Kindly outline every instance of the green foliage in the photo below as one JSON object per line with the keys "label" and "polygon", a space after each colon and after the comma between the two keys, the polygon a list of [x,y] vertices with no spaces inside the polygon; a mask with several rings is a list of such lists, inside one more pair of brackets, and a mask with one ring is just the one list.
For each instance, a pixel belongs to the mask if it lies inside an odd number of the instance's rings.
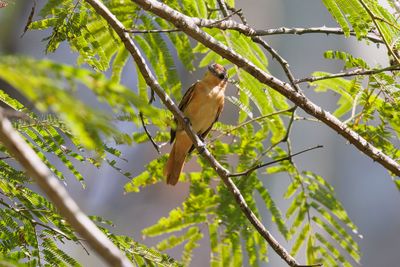
{"label": "green foliage", "polygon": [[[60,244],[71,242],[84,246],[74,231],[58,213],[52,203],[39,194],[29,189],[31,181],[23,172],[15,169],[12,157],[0,161],[0,216],[0,251],[1,259],[0,264],[6,266],[41,266],[47,264],[53,266],[82,266],[60,248]],[[27,142],[33,147],[41,159],[59,178],[64,180],[64,174],[55,167],[51,155],[55,155],[84,186],[84,178],[77,169],[76,162],[89,163],[96,167],[100,166],[101,160],[85,156],[81,149],[69,149],[66,145],[72,141],[75,146],[79,148],[83,145],[61,119],[53,115],[43,117],[29,111],[25,106],[2,91],[0,91],[0,101],[9,107],[9,112],[12,110],[19,120],[13,123]],[[160,266],[181,266],[177,262],[168,256],[160,253],[136,242],[129,237],[113,235],[108,229],[101,229],[135,262],[142,266],[148,262],[156,263]],[[122,156],[119,151],[104,144],[102,154],[106,152],[118,157]],[[97,216],[89,216],[95,223],[113,226],[112,222]],[[45,60],[36,65],[42,67],[40,63],[54,67],[58,67],[64,71],[72,70],[71,67],[51,64]],[[6,59],[1,64],[10,68],[16,68],[11,64],[7,65]],[[8,81],[13,85],[13,78],[17,76],[11,76]],[[27,63],[23,60],[17,61],[22,64]],[[2,146],[1,149],[2,153],[7,153]],[[78,75],[80,69],[74,69]],[[98,79],[97,85],[103,80]],[[31,59],[28,63],[34,63]],[[29,75],[26,76],[29,82]],[[48,69],[47,73],[52,70]]]}
{"label": "green foliage", "polygon": [[118,121],[102,111],[91,108],[81,100],[77,99],[77,95],[83,86],[90,90],[104,107],[111,109],[113,113],[129,115],[136,124],[138,121],[135,115],[138,110],[158,124],[164,124],[164,115],[157,109],[144,102],[138,95],[122,85],[107,79],[104,75],[86,70],[45,60],[39,61],[27,58],[3,57],[0,61],[0,66],[3,70],[0,77],[24,94],[27,99],[33,102],[41,112],[56,112],[72,135],[76,136],[75,145],[84,146],[90,149],[98,149],[103,147],[104,137],[112,137],[117,143],[132,143],[132,138],[117,130],[115,124]]}
{"label": "green foliage", "polygon": [[137,266],[152,266],[175,267],[179,267],[184,266],[169,256],[158,251],[154,249],[149,248],[146,246],[135,241],[131,238],[127,236],[116,235],[111,232],[106,228],[99,226],[99,227],[117,246],[121,251],[125,253],[128,258]]}
{"label": "green foliage", "polygon": [[326,6],[328,10],[335,19],[348,36],[351,28],[352,28],[356,33],[359,38],[366,35],[370,29],[372,24],[372,19],[368,15],[368,14],[361,4],[359,0],[342,1],[342,0],[337,1],[331,0],[323,0],[324,5]]}
{"label": "green foliage", "polygon": [[[95,13],[91,7],[83,1],[64,0],[66,1],[50,1],[40,12],[42,19],[32,22],[29,27],[38,30],[52,29],[52,35],[46,38],[47,44],[46,52],[53,52],[62,41],[67,41],[72,49],[79,53],[78,63],[86,63],[95,69],[101,71],[107,70],[112,62],[112,77],[114,81],[119,81],[124,67],[128,61],[128,54],[119,38],[102,17]],[[166,37],[158,33],[143,36],[135,34],[134,39],[148,58],[161,85],[176,96],[180,97],[180,81],[176,69],[176,65],[171,52],[168,48],[168,42],[172,43],[181,61],[188,70],[193,70],[193,64],[194,56],[191,51],[188,37],[181,33],[170,33]],[[127,29],[146,30],[158,29],[169,26],[164,20],[154,20],[146,13],[140,13],[140,9],[131,1],[127,0],[119,1],[109,1],[104,2],[110,10],[124,25]],[[138,83],[139,88],[143,87]]]}
{"label": "green foliage", "polygon": [[[295,176],[290,187],[290,193],[286,195],[292,197],[292,202],[286,213],[286,218],[293,220],[290,229],[291,234],[298,233],[291,251],[292,255],[296,255],[302,245],[306,245],[306,252],[309,264],[317,262],[321,263],[325,266],[337,266],[340,264],[351,266],[352,265],[346,257],[341,253],[336,254],[338,245],[342,249],[347,252],[354,262],[359,263],[360,259],[360,249],[354,239],[353,235],[349,234],[349,229],[354,235],[358,233],[357,227],[353,224],[342,206],[335,198],[333,188],[321,177],[310,172],[304,172]],[[328,236],[333,240],[327,241],[324,236]],[[329,250],[323,250],[321,246],[325,246]],[[297,194],[293,192],[292,188],[296,188]],[[314,223],[317,229],[313,230]],[[331,263],[330,258],[334,259]],[[332,257],[326,257],[331,254]],[[308,240],[307,244],[304,243]]]}
{"label": "green foliage", "polygon": [[[386,154],[395,159],[399,159],[399,147],[396,142],[400,135],[399,93],[398,78],[397,72],[391,74],[384,72],[378,72],[376,74],[346,78],[333,78],[316,81],[309,84],[315,87],[315,91],[320,92],[332,91],[339,96],[338,103],[338,107],[333,114],[339,117],[347,117],[346,123],[368,141]],[[374,70],[366,62],[347,53],[338,51],[328,51],[323,55],[328,59],[342,60],[344,63],[344,68],[351,70],[355,68],[366,70]],[[331,75],[330,73],[318,72],[314,72],[312,76],[319,77],[325,77]],[[399,188],[399,180],[395,178],[395,184]]]}
{"label": "green foliage", "polygon": [[[73,230],[57,212],[54,206],[48,200],[26,187],[26,182],[19,178],[22,174],[2,161],[1,164],[2,169],[7,170],[9,177],[2,174],[0,178],[0,193],[9,200],[0,199],[0,227],[1,231],[0,238],[1,247],[0,253],[6,262],[23,262],[23,266],[37,266],[47,264],[54,266],[81,266],[76,260],[72,258],[60,248],[60,243],[72,242],[86,247],[78,238]],[[135,262],[143,262],[144,259],[160,265],[158,266],[181,266],[177,262],[168,256],[146,247],[125,236],[117,236],[111,233],[108,229],[104,228],[98,225],[117,246],[130,258]],[[91,216],[91,219],[95,222],[103,224],[112,225],[112,223],[97,216]]]}
{"label": "green foliage", "polygon": [[[118,123],[130,123],[140,127],[139,111],[145,116],[145,123],[155,128],[154,140],[161,143],[168,140],[167,126],[172,122],[166,111],[148,103],[150,98],[148,88],[141,74],[136,70],[137,86],[132,90],[121,84],[121,78],[131,57],[118,36],[103,18],[84,1],[70,0],[49,0],[39,13],[40,18],[29,24],[31,30],[52,30],[46,39],[46,52],[53,52],[65,41],[78,56],[77,64],[86,64],[94,70],[59,64],[51,61],[17,57],[1,57],[0,62],[0,78],[21,92],[42,114],[34,113],[0,90],[0,100],[18,115],[14,125],[43,161],[61,180],[67,180],[65,173],[58,167],[60,162],[83,185],[84,179],[77,166],[82,162],[98,168],[105,161],[119,173],[132,179],[125,187],[125,192],[138,192],[145,187],[164,181],[163,170],[167,156],[162,156],[145,165],[145,171],[134,176],[118,167],[119,160],[124,160],[116,145],[123,144],[145,143],[149,139],[143,131],[137,131],[132,134],[119,131]],[[189,71],[196,70],[194,62],[199,62],[199,68],[215,62],[225,65],[239,95],[227,98],[238,110],[237,125],[217,123],[208,146],[215,158],[232,172],[241,172],[266,161],[279,159],[290,155],[290,130],[296,116],[295,110],[268,116],[274,112],[288,110],[289,104],[285,98],[244,71],[201,44],[193,42],[182,31],[169,33],[132,34],[133,39],[142,52],[161,86],[175,99],[181,99],[181,84],[177,69],[182,65]],[[210,266],[259,266],[268,260],[268,247],[266,242],[247,220],[231,194],[203,158],[197,158],[201,171],[181,175],[180,180],[190,183],[189,193],[182,205],[171,210],[169,215],[143,230],[144,235],[150,237],[163,236],[154,250],[125,237],[111,233],[112,222],[96,216],[91,217],[115,244],[138,266],[189,266],[194,252],[202,239],[210,244]],[[309,171],[300,171],[292,160],[285,160],[264,170],[258,170],[246,176],[233,179],[249,206],[259,218],[266,213],[270,215],[270,221],[262,220],[270,228],[276,228],[285,241],[292,241],[291,254],[296,255],[301,251],[305,252],[308,264],[322,263],[326,266],[348,266],[360,263],[360,249],[356,241],[357,230],[334,193],[333,188],[321,177]],[[30,179],[5,159],[0,164],[0,193],[6,199],[1,198],[0,223],[0,260],[32,266],[48,264],[58,266],[79,266],[79,264],[60,248],[59,242],[80,242],[74,232],[57,213],[52,204],[41,195],[29,189]],[[396,74],[383,73],[346,79],[340,78],[319,80],[311,83],[317,92],[333,91],[338,97],[338,107],[334,112],[335,117],[346,118],[348,124],[365,138],[394,159],[400,158],[399,149],[394,144],[400,133],[399,95]],[[379,33],[386,45],[395,51],[399,48],[399,28],[394,17],[375,0],[322,0],[347,36],[353,30],[360,40],[372,31]],[[130,0],[106,0],[102,1],[127,29],[140,30],[173,29],[173,25],[138,7]],[[203,29],[213,38],[234,50],[264,71],[268,71],[268,60],[265,54],[249,37],[232,30]],[[217,19],[221,18],[216,1],[183,1],[163,1],[188,16]],[[265,175],[283,174],[290,176],[290,184],[281,195],[290,203],[286,211],[281,210],[264,180]],[[372,69],[364,60],[340,51],[327,51],[324,55],[326,59],[343,61],[343,69]],[[79,97],[82,91],[97,100],[107,112],[92,108]],[[159,252],[182,246],[182,264]],[[314,72],[313,76],[324,76],[330,73]],[[236,160],[236,165],[227,165],[232,158]],[[110,70],[110,79],[101,73]],[[227,134],[225,139],[213,137]],[[400,180],[395,180],[396,184],[400,190]],[[234,6],[234,1],[230,0],[228,6]],[[2,152],[8,155],[4,148],[0,147]]]}
{"label": "green foliage", "polygon": [[351,30],[355,32],[358,39],[360,39],[368,34],[372,32],[377,32],[382,39],[382,40],[388,48],[393,50],[387,54],[396,53],[400,46],[400,39],[398,38],[400,31],[396,17],[379,3],[377,0],[321,0],[333,17],[344,31],[347,36],[349,36]]}

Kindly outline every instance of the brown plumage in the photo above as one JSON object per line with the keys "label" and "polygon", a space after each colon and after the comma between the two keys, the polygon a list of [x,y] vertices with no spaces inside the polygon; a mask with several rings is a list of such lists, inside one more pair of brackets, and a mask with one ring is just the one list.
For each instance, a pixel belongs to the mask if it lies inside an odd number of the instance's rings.
{"label": "brown plumage", "polygon": [[[226,69],[222,66],[218,64],[213,64],[208,67],[208,70],[202,79],[194,84],[188,89],[178,107],[190,121],[193,129],[196,133],[204,139],[207,135],[218,118],[224,106],[224,94],[227,84],[227,76]],[[187,154],[193,149],[193,144],[190,138],[186,133],[181,125],[178,123],[176,131],[171,130],[171,143],[175,140],[166,165],[164,170],[164,174],[167,179],[167,184],[174,185],[178,182],[180,173],[182,171]]]}

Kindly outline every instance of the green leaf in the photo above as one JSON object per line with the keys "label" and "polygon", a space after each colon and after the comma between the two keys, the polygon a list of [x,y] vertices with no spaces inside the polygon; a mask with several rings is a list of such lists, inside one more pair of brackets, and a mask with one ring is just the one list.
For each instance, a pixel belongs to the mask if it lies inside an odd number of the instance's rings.
{"label": "green leaf", "polygon": [[199,246],[198,241],[202,239],[203,238],[203,234],[198,228],[194,228],[195,230],[186,244],[185,243],[184,249],[182,255],[182,261],[185,266],[190,266],[191,261],[193,252],[194,249]]}
{"label": "green leaf", "polygon": [[321,234],[317,233],[315,235],[317,240],[323,244],[333,255],[337,261],[341,263],[345,266],[352,266],[342,255],[339,251],[326,240]]}
{"label": "green leaf", "polygon": [[289,239],[289,234],[290,234],[282,217],[282,215],[279,209],[274,202],[270,195],[268,191],[263,185],[260,181],[259,183],[256,187],[256,189],[260,194],[260,195],[269,211],[271,212],[272,217],[272,221],[275,222],[278,227],[278,229],[283,236],[287,239]]}
{"label": "green leaf", "polygon": [[352,258],[358,263],[359,263],[361,257],[360,254],[360,250],[358,246],[355,242],[352,242],[352,244],[347,241],[348,239],[352,241],[353,241],[346,233],[345,238],[337,233],[326,223],[320,219],[316,217],[313,217],[312,220],[319,226],[328,233],[330,237],[336,241],[343,249],[347,251]]}
{"label": "green leaf", "polygon": [[309,234],[311,230],[311,227],[309,223],[306,223],[302,230],[299,233],[294,244],[293,243],[292,249],[290,253],[292,256],[296,256],[298,252],[304,243]]}
{"label": "green leaf", "polygon": [[315,241],[315,236],[313,235],[309,235],[306,248],[306,252],[307,264],[315,264],[316,262],[316,258]]}
{"label": "green leaf", "polygon": [[54,242],[49,238],[44,238],[46,239],[43,239],[42,245],[44,248],[42,252],[48,260],[52,257],[51,261],[54,261],[56,258],[59,265],[60,266],[66,266],[65,263],[71,266],[81,266],[76,260],[72,258],[66,253],[58,248]]}
{"label": "green leaf", "polygon": [[195,216],[185,213],[181,208],[176,208],[169,213],[169,217],[164,217],[160,219],[156,225],[146,228],[142,231],[144,235],[149,236],[155,236],[166,233],[175,232],[195,224],[203,222],[206,220],[205,214],[198,214]]}
{"label": "green leaf", "polygon": [[[333,114],[334,116],[341,117],[348,113],[352,109],[355,99],[356,95],[360,89],[360,84],[356,79],[351,81],[341,78],[335,78],[333,79],[329,79],[317,81],[311,83],[312,86],[316,86],[315,89],[316,92],[326,92],[327,90],[331,90],[336,93],[340,95],[340,97],[337,103],[339,107],[337,109]],[[329,75],[329,73],[321,72],[314,72],[313,75],[315,77],[319,77]]]}
{"label": "green leaf", "polygon": [[322,1],[328,10],[338,23],[345,33],[347,37],[348,36],[350,35],[350,29],[346,20],[343,13],[342,13],[335,0],[322,0]]}
{"label": "green leaf", "polygon": [[114,82],[119,83],[121,79],[121,75],[124,67],[125,66],[127,61],[128,61],[129,55],[128,51],[124,48],[126,47],[120,47],[114,59],[112,67],[112,73],[111,80]]}

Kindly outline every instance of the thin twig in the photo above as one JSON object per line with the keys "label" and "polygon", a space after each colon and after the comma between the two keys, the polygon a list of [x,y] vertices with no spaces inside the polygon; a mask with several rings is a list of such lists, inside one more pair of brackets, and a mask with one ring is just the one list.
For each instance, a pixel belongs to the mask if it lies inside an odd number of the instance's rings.
{"label": "thin twig", "polygon": [[389,21],[384,18],[374,15],[374,19],[375,19],[389,25],[389,26],[393,27],[398,30],[400,31],[400,27],[399,27],[396,25]]}
{"label": "thin twig", "polygon": [[[302,192],[305,194],[305,206],[309,205],[308,195],[306,192],[306,187],[305,187],[303,179],[299,179],[300,174],[296,165],[293,159],[290,159],[290,164],[294,167],[295,173],[294,177],[293,175],[294,174],[290,172],[288,173],[292,180],[292,181],[297,180],[299,181]],[[288,125],[288,129],[286,133],[285,139],[287,148],[287,153],[290,155],[292,153],[292,149],[290,135],[291,130],[294,120],[295,116],[295,112],[294,110],[291,117]],[[311,219],[310,210],[308,207],[306,210],[308,223],[310,224],[311,223]]]}
{"label": "thin twig", "polygon": [[[100,15],[106,20],[119,36],[127,49],[131,54],[139,70],[147,83],[159,97],[166,107],[172,112],[175,117],[183,126],[199,153],[201,155],[205,158],[218,174],[229,190],[233,195],[243,212],[256,229],[265,239],[277,253],[283,259],[287,262],[289,266],[295,266],[299,265],[295,259],[287,252],[263,225],[248,205],[240,191],[229,177],[229,171],[220,164],[212,155],[194,131],[189,123],[185,119],[183,114],[172,100],[161,87],[151,72],[144,59],[140,51],[130,36],[129,33],[125,32],[123,24],[98,0],[86,0],[96,11]],[[155,2],[152,4],[159,4],[159,2]],[[174,25],[178,27],[182,25]]]}
{"label": "thin twig", "polygon": [[143,33],[141,34],[158,33],[167,33],[178,32],[182,32],[180,31],[182,30],[174,28],[176,29],[145,29],[141,30],[137,29],[125,29],[126,32],[136,34]]}
{"label": "thin twig", "polygon": [[399,71],[400,69],[400,65],[393,65],[395,66],[384,67],[386,68],[376,69],[366,70],[362,68],[359,68],[351,71],[341,72],[339,73],[322,76],[320,76],[308,77],[296,80],[295,81],[296,84],[307,82],[313,82],[323,80],[336,78],[343,77],[359,76],[366,75],[370,75],[377,74],[382,72],[391,71]]}
{"label": "thin twig", "polygon": [[323,263],[316,263],[315,264],[301,265],[296,266],[298,267],[314,267],[323,266]]}
{"label": "thin twig", "polygon": [[[347,34],[340,28],[332,27],[312,27],[308,28],[296,27],[283,27],[271,29],[261,29],[255,30],[248,26],[242,10],[236,10],[227,6],[227,8],[235,12],[242,19],[243,23],[239,23],[233,20],[227,19],[218,20],[199,18],[192,18],[196,26],[208,28],[217,28],[223,30],[235,30],[249,37],[258,36],[281,35],[299,35],[310,34],[343,35]],[[124,30],[130,33],[162,33],[181,32],[182,28],[175,28],[173,29],[146,29],[142,30],[136,29],[126,29]],[[371,32],[360,38],[366,39],[374,43],[384,43],[383,40]],[[357,36],[354,31],[350,31],[349,36]]]}
{"label": "thin twig", "polygon": [[[243,12],[241,9],[240,12],[237,13],[237,14],[244,25],[248,25],[248,23],[246,17],[245,17]],[[233,11],[237,10],[233,7],[229,6],[230,5],[224,2],[226,6],[227,9],[233,12]]]}
{"label": "thin twig", "polygon": [[290,69],[288,62],[281,56],[280,56],[278,52],[274,49],[265,41],[256,35],[255,37],[252,37],[252,40],[257,43],[258,43],[272,55],[272,57],[276,59],[279,63],[284,71],[290,82],[292,86],[297,92],[301,92],[301,90],[296,81]]}
{"label": "thin twig", "polygon": [[212,27],[212,26],[220,24],[222,22],[227,20],[236,14],[239,14],[237,13],[242,12],[242,9],[239,9],[235,11],[230,14],[227,14],[221,19],[216,20],[205,26],[203,27]]}
{"label": "thin twig", "polygon": [[211,139],[210,142],[214,142],[214,141],[219,139],[223,136],[225,135],[229,135],[230,133],[247,125],[248,124],[270,117],[281,114],[289,112],[291,112],[297,107],[293,107],[285,110],[282,110],[275,112],[259,116],[248,120],[235,126],[234,127],[222,132],[221,134]]}
{"label": "thin twig", "polygon": [[257,162],[264,156],[269,152],[275,147],[284,142],[287,142],[289,138],[290,133],[293,125],[295,112],[297,108],[297,106],[296,106],[292,109],[292,113],[290,119],[288,123],[287,129],[285,135],[278,141],[271,145],[259,155],[255,161],[256,162]]}
{"label": "thin twig", "polygon": [[3,114],[0,109],[0,140],[7,149],[28,173],[31,177],[35,179],[39,187],[44,191],[60,213],[66,220],[86,241],[109,265],[115,266],[132,267],[131,262],[122,253],[81,210],[58,180],[41,160],[30,146],[24,140],[13,127],[11,123]]}
{"label": "thin twig", "polygon": [[298,152],[293,154],[289,154],[288,156],[269,162],[260,164],[258,164],[247,170],[242,172],[229,174],[229,178],[230,177],[247,176],[256,170],[273,164],[288,160],[290,160],[294,157],[296,156],[312,150],[321,148],[324,146],[320,145],[319,145],[312,147]]}
{"label": "thin twig", "polygon": [[224,0],[217,0],[218,4],[223,15],[223,16],[227,17],[228,15],[228,8]]}
{"label": "thin twig", "polygon": [[[323,34],[330,35],[328,34],[339,35],[345,35],[346,33],[340,28],[321,26],[323,27],[313,27],[307,28],[295,27],[291,28],[287,27],[282,27],[273,29],[261,30],[256,30],[255,33],[256,36],[282,35],[292,35],[317,34]],[[382,39],[377,36],[371,32],[365,36],[361,37],[361,38],[370,40],[371,42],[378,43],[383,43]],[[356,36],[356,34],[353,30],[348,33],[352,36]]]}
{"label": "thin twig", "polygon": [[[296,27],[292,28],[288,27],[284,27],[269,29],[265,29],[250,31],[247,27],[241,26],[237,26],[243,24],[236,24],[237,22],[230,20],[226,22],[230,23],[220,23],[217,25],[214,21],[210,19],[210,24],[198,25],[199,27],[212,28],[217,28],[223,30],[234,30],[238,31],[247,36],[260,36],[283,35],[303,35],[308,34],[345,35],[345,32],[341,28],[321,27],[314,27],[308,28]],[[132,33],[141,33],[145,34],[150,33],[165,33],[180,32],[183,30],[176,28],[172,29],[145,29],[141,30],[137,29],[126,29],[127,32]],[[366,39],[372,42],[377,44],[384,43],[381,38],[372,33],[370,33],[365,36],[360,37]],[[349,36],[356,36],[355,32],[351,31]]]}
{"label": "thin twig", "polygon": [[147,128],[145,123],[144,120],[143,113],[141,112],[139,112],[140,120],[141,118],[142,125],[145,131],[145,132],[149,139],[152,144],[158,153],[159,154],[161,154],[160,147],[154,140],[151,135]]}
{"label": "thin twig", "polygon": [[317,119],[304,117],[298,116],[297,116],[293,119],[296,121],[304,121],[317,122],[317,123],[321,122],[321,121]]}
{"label": "thin twig", "polygon": [[269,86],[293,102],[309,114],[320,120],[342,136],[350,143],[356,146],[362,152],[394,174],[400,177],[400,164],[377,148],[370,143],[365,139],[334,116],[314,103],[309,99],[295,90],[290,86],[264,71],[259,68],[239,54],[216,40],[211,36],[200,29],[196,24],[194,19],[183,14],[158,1],[152,0],[132,0],[144,9],[149,11],[181,28],[185,33],[247,72],[259,81]]}
{"label": "thin twig", "polygon": [[[301,90],[299,86],[295,83],[295,79],[290,69],[288,62],[273,48],[264,40],[258,36],[253,36],[252,39],[254,42],[258,43],[271,54],[273,59],[276,59],[281,66],[289,80],[291,84],[296,91],[300,92]],[[242,11],[238,12],[237,13],[234,7],[229,7],[230,10],[236,12],[241,20],[244,25],[247,25],[247,21]],[[220,5],[223,0],[218,1]],[[221,9],[224,10],[224,9],[221,5]]]}
{"label": "thin twig", "polygon": [[287,129],[285,135],[282,139],[281,142],[287,142],[289,138],[293,124],[296,110],[297,109],[297,105],[292,111],[292,113],[290,119],[288,123]]}
{"label": "thin twig", "polygon": [[36,0],[33,0],[33,5],[31,9],[30,13],[22,34],[21,34],[20,38],[22,38],[29,28],[29,27],[32,22],[36,7],[37,3],[36,4]]}

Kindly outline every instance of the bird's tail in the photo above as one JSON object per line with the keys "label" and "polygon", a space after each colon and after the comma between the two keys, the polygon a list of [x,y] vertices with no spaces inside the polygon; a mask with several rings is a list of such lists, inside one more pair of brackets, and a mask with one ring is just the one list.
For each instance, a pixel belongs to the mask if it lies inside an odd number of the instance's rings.
{"label": "bird's tail", "polygon": [[169,158],[166,165],[164,169],[164,174],[167,179],[167,184],[176,185],[179,179],[180,174],[182,171],[187,154],[192,144],[192,143],[188,136],[185,134],[177,137],[175,142],[170,153]]}

